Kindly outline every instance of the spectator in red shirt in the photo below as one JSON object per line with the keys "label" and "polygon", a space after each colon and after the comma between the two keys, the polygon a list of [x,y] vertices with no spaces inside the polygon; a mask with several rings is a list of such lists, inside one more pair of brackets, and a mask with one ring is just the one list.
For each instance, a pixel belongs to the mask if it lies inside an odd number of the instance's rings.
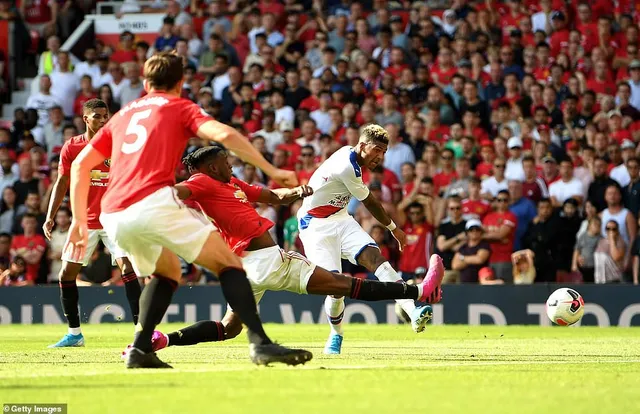
{"label": "spectator in red shirt", "polygon": [[14,236],[11,245],[11,257],[20,256],[24,258],[27,264],[26,269],[26,280],[35,282],[38,277],[42,256],[46,249],[46,242],[44,236],[36,233],[38,225],[36,217],[32,214],[27,213],[22,217],[21,224],[24,234]]}
{"label": "spectator in red shirt", "polygon": [[461,204],[464,220],[476,219],[483,220],[486,215],[491,211],[491,204],[487,201],[481,198],[481,180],[476,177],[472,177],[469,182],[468,191],[468,197],[462,200]]}
{"label": "spectator in red shirt", "polygon": [[125,31],[120,34],[118,49],[111,55],[110,60],[119,64],[127,62],[131,62],[136,60],[136,52],[134,49],[134,34],[129,31]]}
{"label": "spectator in red shirt", "polygon": [[587,88],[594,91],[597,95],[597,99],[601,100],[603,96],[614,96],[616,91],[615,83],[608,77],[608,67],[606,61],[595,62],[594,71],[594,78],[587,80]]}
{"label": "spectator in red shirt", "polygon": [[94,91],[92,85],[92,78],[88,75],[83,75],[80,81],[80,87],[81,89],[77,97],[74,102],[74,114],[81,116],[83,113],[82,108],[85,102],[89,101],[88,100],[96,98],[97,96]]}
{"label": "spectator in red shirt", "polygon": [[300,185],[304,185],[308,184],[309,180],[317,168],[315,161],[316,154],[315,153],[314,147],[310,145],[307,145],[302,148],[299,161],[300,161],[300,165],[297,171],[297,175]]}
{"label": "spectator in red shirt", "polygon": [[293,134],[293,125],[288,122],[283,122],[280,127],[280,132],[282,133],[283,143],[276,146],[276,150],[281,150],[285,152],[287,169],[294,170],[297,162],[300,157],[302,150],[302,148],[296,141]]}
{"label": "spectator in red shirt", "polygon": [[523,171],[524,169],[523,196],[537,204],[542,198],[549,198],[548,186],[542,178],[538,176],[534,158],[531,156],[525,156],[522,161]]}
{"label": "spectator in red shirt", "polygon": [[515,215],[508,210],[510,198],[508,190],[501,190],[496,198],[496,207],[495,211],[488,214],[483,221],[483,226],[486,230],[483,239],[490,242],[491,250],[490,266],[493,270],[496,277],[506,282],[512,282],[512,268],[511,255],[513,249],[517,219]]}
{"label": "spectator in red shirt", "polygon": [[566,17],[564,13],[560,11],[554,11],[551,15],[552,24],[554,31],[550,39],[551,54],[554,58],[561,52],[567,49],[569,44],[569,31],[566,27]]}
{"label": "spectator in red shirt", "polygon": [[433,82],[438,86],[443,89],[450,84],[452,78],[457,72],[457,68],[454,64],[452,50],[448,48],[441,48],[438,54],[437,63],[431,71],[431,77]]}
{"label": "spectator in red shirt", "polygon": [[240,93],[242,101],[236,108],[233,113],[232,118],[232,123],[242,124],[245,129],[250,133],[255,132],[260,129],[262,117],[262,106],[254,100],[253,86],[249,83],[245,83],[241,85]]}
{"label": "spectator in red shirt", "polygon": [[453,166],[454,152],[450,149],[447,148],[443,150],[442,149],[440,158],[442,162],[441,171],[434,175],[433,179],[436,192],[438,194],[445,192],[450,183],[456,178],[456,173]]}
{"label": "spectator in red shirt", "polygon": [[406,210],[406,221],[402,227],[403,230],[407,236],[407,241],[405,247],[401,253],[398,268],[401,273],[404,280],[412,279],[416,268],[421,267],[428,268],[428,259],[431,255],[433,251],[433,227],[427,222],[423,205],[417,202],[413,202]]}

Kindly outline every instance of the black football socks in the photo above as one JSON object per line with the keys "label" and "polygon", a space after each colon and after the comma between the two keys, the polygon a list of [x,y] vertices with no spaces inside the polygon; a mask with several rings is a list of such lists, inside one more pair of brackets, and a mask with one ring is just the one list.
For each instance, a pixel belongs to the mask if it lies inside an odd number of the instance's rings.
{"label": "black football socks", "polygon": [[185,346],[192,345],[203,342],[207,342],[222,341],[226,339],[226,335],[224,327],[222,323],[218,321],[199,321],[199,322],[174,332],[168,334],[169,342],[169,346]]}
{"label": "black football socks", "polygon": [[163,277],[154,275],[146,286],[140,297],[140,306],[139,323],[141,330],[137,331],[135,337],[133,345],[136,348],[146,353],[152,351],[151,339],[156,326],[160,323],[171,301],[173,293],[178,286],[176,282],[170,279]]}

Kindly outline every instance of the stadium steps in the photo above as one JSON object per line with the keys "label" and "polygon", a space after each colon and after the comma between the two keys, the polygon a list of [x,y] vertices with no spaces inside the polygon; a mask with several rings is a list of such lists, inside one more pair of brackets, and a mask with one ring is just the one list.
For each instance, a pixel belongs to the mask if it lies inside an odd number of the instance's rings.
{"label": "stadium steps", "polygon": [[17,91],[13,91],[11,95],[11,103],[6,104],[2,105],[2,117],[0,118],[0,122],[4,123],[13,121],[13,116],[15,109],[20,107],[24,107],[31,92],[32,79],[24,79],[24,84],[28,87],[24,90]]}

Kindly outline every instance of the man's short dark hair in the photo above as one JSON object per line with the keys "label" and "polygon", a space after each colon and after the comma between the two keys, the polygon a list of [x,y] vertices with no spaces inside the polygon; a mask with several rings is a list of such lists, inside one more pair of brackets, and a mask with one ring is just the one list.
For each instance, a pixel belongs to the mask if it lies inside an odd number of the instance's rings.
{"label": "man's short dark hair", "polygon": [[83,113],[95,111],[95,109],[102,108],[106,109],[108,112],[108,107],[105,102],[100,99],[96,98],[89,100],[83,104]]}

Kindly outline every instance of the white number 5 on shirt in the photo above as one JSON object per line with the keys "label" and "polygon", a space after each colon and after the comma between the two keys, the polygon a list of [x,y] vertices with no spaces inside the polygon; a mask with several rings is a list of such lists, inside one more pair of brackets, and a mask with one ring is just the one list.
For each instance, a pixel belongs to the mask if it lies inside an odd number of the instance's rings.
{"label": "white number 5 on shirt", "polygon": [[146,119],[151,115],[152,109],[148,109],[133,114],[125,132],[127,136],[135,134],[136,138],[132,143],[124,142],[120,151],[125,154],[131,154],[140,150],[146,142],[148,138],[148,134],[146,129],[143,125],[139,125],[139,121]]}

